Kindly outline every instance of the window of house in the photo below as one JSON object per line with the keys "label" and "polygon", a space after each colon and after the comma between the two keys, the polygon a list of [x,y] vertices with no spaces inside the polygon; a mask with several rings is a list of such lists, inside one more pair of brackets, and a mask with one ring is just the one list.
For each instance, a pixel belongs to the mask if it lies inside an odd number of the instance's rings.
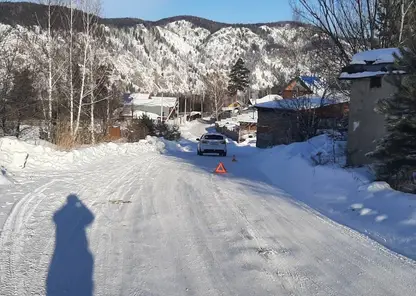
{"label": "window of house", "polygon": [[381,77],[371,77],[370,80],[370,88],[380,88],[382,83],[382,81]]}

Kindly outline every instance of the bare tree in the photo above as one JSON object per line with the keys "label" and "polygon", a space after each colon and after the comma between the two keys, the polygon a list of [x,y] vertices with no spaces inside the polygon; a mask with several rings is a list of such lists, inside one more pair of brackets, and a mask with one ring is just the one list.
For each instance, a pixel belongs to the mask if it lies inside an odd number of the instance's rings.
{"label": "bare tree", "polygon": [[413,22],[415,21],[414,17],[416,5],[415,0],[390,0],[393,2],[399,2],[395,5],[399,7],[399,16],[400,21],[399,30],[399,37],[398,42],[401,46],[405,40],[405,37],[406,33],[408,33],[408,35],[411,35],[411,32],[407,32],[408,30],[407,26],[414,27]]}
{"label": "bare tree", "polygon": [[401,45],[408,37],[412,36],[413,32],[415,17],[415,0],[379,0],[379,5],[377,19],[377,23],[379,31],[380,47],[393,47]]}
{"label": "bare tree", "polygon": [[298,16],[303,20],[316,26],[323,33],[329,37],[337,48],[343,62],[348,64],[351,54],[363,50],[376,48],[380,45],[377,39],[377,13],[379,0],[345,0],[341,1],[337,0],[318,0],[314,1],[304,0],[292,0],[292,6]]}
{"label": "bare tree", "polygon": [[[61,70],[57,70],[57,66],[54,61],[56,50],[56,36],[53,34],[55,23],[57,20],[57,14],[56,10],[64,3],[62,0],[39,0],[39,3],[47,6],[47,14],[46,19],[48,23],[44,24],[39,23],[40,27],[46,27],[46,44],[44,44],[44,51],[46,55],[47,59],[47,85],[48,115],[48,127],[47,131],[48,139],[51,139],[51,135],[53,119],[53,94],[56,83],[59,79],[62,74]],[[38,16],[38,19],[43,19],[43,16]]]}
{"label": "bare tree", "polygon": [[80,8],[84,13],[82,13],[84,30],[81,35],[80,39],[82,48],[81,73],[81,82],[80,86],[78,108],[76,121],[74,131],[73,133],[74,139],[77,135],[80,127],[81,117],[83,109],[82,110],[84,99],[90,96],[93,96],[93,89],[87,90],[86,86],[88,70],[87,66],[91,66],[91,60],[93,60],[94,53],[93,52],[93,41],[99,28],[97,16],[101,10],[100,0],[80,0]]}
{"label": "bare tree", "polygon": [[73,59],[74,37],[74,8],[75,10],[74,3],[75,5],[74,0],[69,0],[69,7],[70,11],[69,22],[69,73],[69,89],[70,111],[70,130],[71,134],[74,134],[74,92],[73,69]]}
{"label": "bare tree", "polygon": [[12,45],[11,40],[13,37],[11,34],[11,28],[10,28],[0,30],[0,113],[1,127],[3,131],[3,135],[7,133],[6,125],[7,119],[7,114],[8,94],[11,89],[13,74],[14,64],[16,56],[17,50],[9,50]]}
{"label": "bare tree", "polygon": [[399,43],[402,44],[403,40],[403,36],[405,27],[406,19],[410,11],[415,9],[415,1],[413,0],[401,0],[400,7],[400,22],[399,39]]}
{"label": "bare tree", "polygon": [[[295,138],[303,141],[311,138],[317,135],[318,129],[320,127],[322,118],[319,113],[319,109],[343,102],[343,95],[336,86],[326,79],[320,78],[316,83],[316,87],[312,88],[313,94],[307,95],[296,96],[292,99],[275,100],[274,102],[277,112],[281,112],[283,109],[292,115],[290,117],[296,128],[293,130]],[[337,122],[333,122],[331,128],[336,128]],[[329,111],[335,113],[339,111],[336,109]],[[334,114],[334,118],[341,113],[341,109],[339,114]]]}
{"label": "bare tree", "polygon": [[295,127],[292,131],[294,132],[293,137],[302,141],[308,140],[309,139],[316,135],[319,123],[319,119],[316,113],[316,108],[324,104],[324,100],[322,97],[321,99],[306,97],[301,97],[301,98],[278,100],[275,101],[276,105],[275,112],[282,112],[282,110],[288,112],[290,119]]}
{"label": "bare tree", "polygon": [[220,111],[224,105],[224,100],[227,95],[227,80],[226,76],[222,74],[218,71],[214,71],[216,72],[210,73],[206,76],[204,80],[207,92],[208,98],[211,104],[212,109],[215,115],[216,120],[220,119],[219,118]]}
{"label": "bare tree", "polygon": [[345,0],[341,1],[337,0],[318,0],[314,1],[304,0],[291,0],[292,7],[296,15],[306,22],[315,25],[318,30],[328,37],[337,49],[340,57],[344,64],[348,63],[350,58],[351,54],[361,51],[383,47],[388,47],[399,46],[405,38],[405,35],[409,35],[409,27],[413,27],[412,23],[415,19],[415,0]]}

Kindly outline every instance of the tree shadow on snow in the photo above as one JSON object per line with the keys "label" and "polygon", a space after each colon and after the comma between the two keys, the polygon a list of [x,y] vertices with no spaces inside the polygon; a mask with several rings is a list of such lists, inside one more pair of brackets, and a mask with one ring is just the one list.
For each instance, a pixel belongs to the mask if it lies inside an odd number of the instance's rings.
{"label": "tree shadow on snow", "polygon": [[94,260],[89,248],[86,233],[86,228],[94,221],[94,215],[81,201],[76,195],[71,194],[67,198],[67,203],[54,214],[53,219],[56,231],[54,253],[49,268],[48,275],[46,281],[46,296],[64,295],[93,296],[93,270]]}

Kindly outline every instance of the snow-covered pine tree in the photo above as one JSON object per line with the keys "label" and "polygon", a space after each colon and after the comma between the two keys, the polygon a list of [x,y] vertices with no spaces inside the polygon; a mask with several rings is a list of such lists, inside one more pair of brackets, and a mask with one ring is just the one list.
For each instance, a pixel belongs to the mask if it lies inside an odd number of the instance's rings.
{"label": "snow-covered pine tree", "polygon": [[413,175],[416,170],[416,37],[409,41],[405,49],[400,49],[401,55],[396,57],[396,68],[405,71],[406,75],[390,75],[387,79],[398,88],[396,92],[392,97],[380,100],[377,107],[378,111],[385,115],[386,121],[386,136],[379,141],[375,151],[368,154],[368,156],[376,160],[375,167],[376,173],[379,180],[387,181],[392,187],[401,190],[416,192],[416,186],[409,186],[413,180]]}
{"label": "snow-covered pine tree", "polygon": [[242,58],[239,58],[235,64],[232,68],[230,73],[229,76],[228,91],[230,96],[234,96],[236,95],[238,91],[244,91],[249,85],[249,76],[250,72],[245,66],[245,64]]}

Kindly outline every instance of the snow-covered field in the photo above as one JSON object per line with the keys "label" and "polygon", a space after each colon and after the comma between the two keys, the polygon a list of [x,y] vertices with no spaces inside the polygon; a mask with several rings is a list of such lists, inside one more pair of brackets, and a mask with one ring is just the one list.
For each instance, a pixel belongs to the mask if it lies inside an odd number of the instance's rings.
{"label": "snow-covered field", "polygon": [[[354,173],[328,166],[312,166],[309,159],[317,150],[326,151],[323,136],[311,142],[278,147],[268,150],[259,150],[251,144],[230,144],[230,158],[196,156],[196,140],[208,127],[198,123],[185,125],[182,132],[185,139],[178,143],[162,142],[151,138],[136,144],[110,144],[68,152],[56,152],[53,147],[34,146],[4,138],[0,147],[0,164],[5,166],[0,180],[7,180],[9,184],[0,185],[0,207],[4,200],[15,203],[13,210],[2,208],[2,214],[9,214],[0,237],[0,295],[280,295],[416,295],[416,263],[389,250],[366,236],[330,220],[326,216],[374,237],[375,232],[386,239],[385,244],[412,258],[415,245],[415,196],[399,194],[378,183],[368,183],[361,175],[362,185]],[[229,174],[217,175],[212,173],[219,161],[223,161]],[[234,153],[238,162],[230,162]]]}

